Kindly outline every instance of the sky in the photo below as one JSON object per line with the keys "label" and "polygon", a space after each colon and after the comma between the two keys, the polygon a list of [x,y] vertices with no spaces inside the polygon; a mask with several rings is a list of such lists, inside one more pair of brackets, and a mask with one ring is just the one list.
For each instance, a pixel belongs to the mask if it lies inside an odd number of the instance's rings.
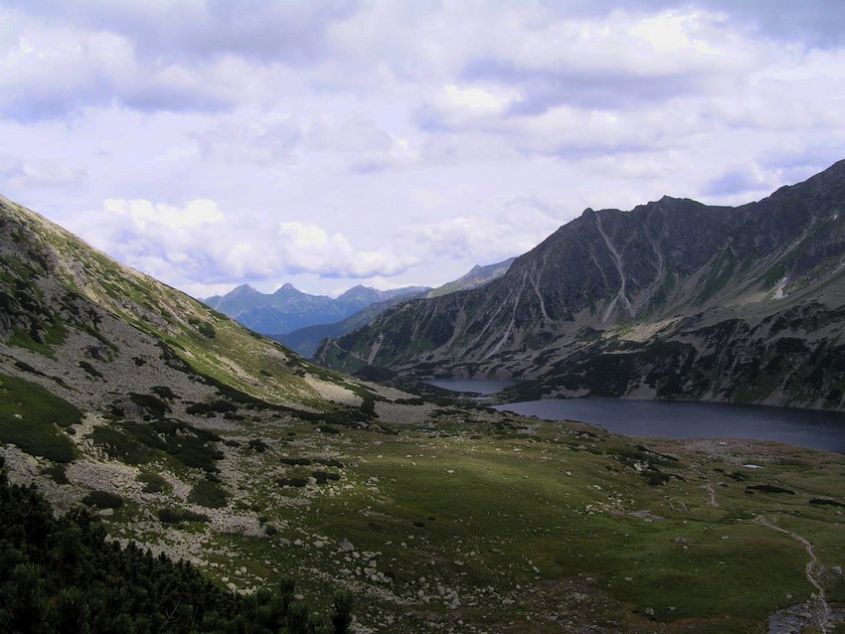
{"label": "sky", "polygon": [[385,289],[412,284],[435,286],[460,276],[475,264],[489,264],[525,252],[588,207],[628,209],[667,194],[717,204],[741,204],[808,177],[845,156],[845,1],[721,0],[398,1],[109,0],[1,0],[0,5],[0,193],[45,215],[120,261],[202,298],[247,282],[267,292],[289,281],[302,290],[333,295],[360,282]]}

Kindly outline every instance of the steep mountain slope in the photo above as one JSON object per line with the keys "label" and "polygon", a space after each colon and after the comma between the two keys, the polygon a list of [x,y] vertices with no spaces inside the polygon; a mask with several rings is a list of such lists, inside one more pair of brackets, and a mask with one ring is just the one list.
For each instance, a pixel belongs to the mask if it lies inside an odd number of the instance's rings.
{"label": "steep mountain slope", "polygon": [[467,273],[458,279],[431,290],[427,293],[426,297],[436,297],[464,290],[468,290],[482,286],[487,283],[504,275],[516,258],[510,258],[501,262],[488,265],[476,265]]}
{"label": "steep mountain slope", "polygon": [[34,380],[45,384],[77,404],[102,409],[126,401],[128,392],[144,393],[155,384],[177,387],[197,401],[214,392],[213,381],[272,403],[317,410],[336,407],[322,395],[336,392],[343,380],[302,361],[299,357],[260,337],[182,293],[112,261],[57,226],[4,198],[0,202],[0,369],[36,368]]}
{"label": "steep mountain slope", "polygon": [[432,290],[421,290],[415,293],[404,293],[386,300],[371,304],[337,323],[313,325],[285,334],[270,336],[275,340],[306,357],[313,356],[322,341],[327,338],[338,338],[368,324],[388,309],[404,301],[421,297],[433,297],[478,287],[504,275],[513,261],[512,259],[486,266],[475,265],[466,275]]}
{"label": "steep mountain slope", "polygon": [[295,330],[317,324],[324,324],[337,322],[370,305],[394,298],[417,294],[428,289],[421,287],[409,287],[384,291],[359,285],[348,290],[336,298],[307,294],[287,283],[271,294],[264,294],[248,285],[238,286],[226,295],[210,297],[203,302],[255,331],[265,334],[286,334]]}
{"label": "steep mountain slope", "polygon": [[845,384],[842,330],[845,325],[845,214],[845,160],[799,185],[782,188],[764,200],[734,208],[709,206],[690,200],[665,197],[629,211],[589,209],[512,264],[506,275],[481,288],[437,298],[407,302],[385,313],[370,325],[323,346],[316,357],[331,367],[353,370],[368,363],[422,376],[433,373],[527,379],[509,396],[584,395],[703,399],[842,409]]}

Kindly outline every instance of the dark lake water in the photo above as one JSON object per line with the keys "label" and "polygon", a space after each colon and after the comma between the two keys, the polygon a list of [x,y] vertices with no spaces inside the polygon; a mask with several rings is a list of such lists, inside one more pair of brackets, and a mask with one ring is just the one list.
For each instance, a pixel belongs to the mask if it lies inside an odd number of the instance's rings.
{"label": "dark lake water", "polygon": [[501,380],[451,379],[433,379],[426,382],[432,385],[444,389],[456,392],[476,393],[484,395],[492,395],[508,387],[515,385],[517,381]]}
{"label": "dark lake water", "polygon": [[610,431],[632,436],[684,438],[733,438],[778,441],[797,446],[845,453],[845,415],[832,413],[783,408],[702,403],[685,403],[585,398],[581,399],[532,401],[499,405],[498,409],[554,420],[576,420],[601,426]]}
{"label": "dark lake water", "polygon": [[[610,431],[631,436],[683,438],[733,438],[778,441],[797,446],[845,453],[845,414],[783,408],[702,403],[689,403],[586,398],[562,400],[551,399],[497,405],[497,409],[553,420],[575,420],[600,426]],[[514,383],[505,381],[445,380],[430,381],[439,387],[455,391],[494,394]]]}

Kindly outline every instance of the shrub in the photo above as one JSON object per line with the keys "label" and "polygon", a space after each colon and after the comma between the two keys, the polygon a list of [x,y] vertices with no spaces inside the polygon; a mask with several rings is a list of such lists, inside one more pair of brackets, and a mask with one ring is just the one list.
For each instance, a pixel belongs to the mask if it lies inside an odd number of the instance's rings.
{"label": "shrub", "polygon": [[42,473],[50,477],[58,484],[70,484],[66,474],[66,464],[58,463],[54,463],[42,469]]}
{"label": "shrub", "polygon": [[292,458],[288,457],[283,457],[279,459],[282,464],[296,466],[307,466],[312,464],[311,459],[304,457],[296,457]]}
{"label": "shrub", "polygon": [[0,443],[11,443],[30,454],[47,458],[55,462],[66,463],[73,460],[75,453],[73,443],[58,427],[66,427],[81,422],[82,414],[76,407],[52,394],[37,384],[11,376],[0,374]]}
{"label": "shrub", "polygon": [[90,363],[84,360],[80,360],[77,365],[84,370],[87,374],[95,378],[99,379],[103,379],[103,375]]}
{"label": "shrub", "polygon": [[188,501],[208,508],[221,508],[226,506],[228,501],[228,495],[219,485],[214,482],[207,480],[201,480],[193,487],[188,496]]}
{"label": "shrub", "polygon": [[95,490],[90,492],[82,501],[85,505],[101,509],[114,509],[122,507],[124,502],[120,496],[104,491]]}
{"label": "shrub", "polygon": [[164,492],[170,488],[166,480],[161,476],[155,473],[147,472],[142,472],[137,477],[138,481],[145,485],[142,490],[145,493],[151,494]]}
{"label": "shrub", "polygon": [[178,397],[176,395],[168,386],[154,386],[149,390],[158,396],[162,399],[165,399],[171,401]]}
{"label": "shrub", "polygon": [[370,397],[365,397],[361,404],[360,409],[364,414],[370,417],[375,417],[375,400]]}
{"label": "shrub", "polygon": [[338,468],[343,468],[344,466],[342,462],[335,459],[330,459],[318,458],[313,460],[314,462],[321,465]]}
{"label": "shrub", "polygon": [[305,487],[308,483],[308,479],[301,477],[296,477],[288,478],[284,477],[277,480],[278,484],[282,486]]}
{"label": "shrub", "polygon": [[238,408],[234,403],[221,399],[216,399],[211,401],[202,403],[196,403],[189,405],[186,409],[186,413],[194,415],[204,415],[209,416],[218,413],[224,414],[237,412]]}
{"label": "shrub", "polygon": [[115,427],[97,426],[88,437],[110,457],[130,464],[144,464],[152,458],[153,452],[146,446]]}
{"label": "shrub", "polygon": [[251,439],[248,444],[249,448],[258,453],[262,453],[269,449],[269,445],[261,439]]}
{"label": "shrub", "polygon": [[198,332],[204,336],[210,339],[214,339],[216,336],[216,331],[212,324],[205,322],[201,322],[197,327]]}
{"label": "shrub", "polygon": [[171,411],[169,405],[160,399],[153,395],[149,394],[129,393],[130,400],[138,406],[144,412],[157,419],[163,419],[165,415]]}
{"label": "shrub", "polygon": [[333,608],[331,616],[332,627],[334,634],[347,634],[350,630],[352,619],[353,598],[350,592],[346,590],[342,590],[335,593],[333,599]]}
{"label": "shrub", "polygon": [[211,473],[216,470],[216,461],[224,456],[212,443],[220,440],[219,436],[210,431],[198,429],[178,421],[163,420],[147,423],[125,422],[122,427],[128,432],[139,442],[151,449],[162,451],[170,455],[187,467],[199,468]]}
{"label": "shrub", "polygon": [[315,471],[311,474],[316,480],[318,484],[325,484],[330,480],[335,481],[340,480],[340,475],[335,473],[323,471]]}
{"label": "shrub", "polygon": [[179,524],[185,522],[201,522],[206,523],[210,520],[207,515],[191,511],[187,509],[164,508],[158,510],[157,514],[161,522],[167,524]]}

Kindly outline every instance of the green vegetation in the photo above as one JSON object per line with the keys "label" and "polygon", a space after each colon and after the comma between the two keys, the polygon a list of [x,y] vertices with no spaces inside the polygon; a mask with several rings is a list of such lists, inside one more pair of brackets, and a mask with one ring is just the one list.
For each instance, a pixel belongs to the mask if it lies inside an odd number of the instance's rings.
{"label": "green vegetation", "polygon": [[90,376],[97,379],[103,379],[103,375],[90,363],[86,361],[82,360],[78,362],[79,367],[81,368]]}
{"label": "green vegetation", "polygon": [[145,493],[152,494],[168,492],[171,488],[165,479],[156,473],[150,472],[141,472],[136,479],[144,485],[142,491]]}
{"label": "green vegetation", "polygon": [[159,519],[166,524],[178,524],[186,522],[199,522],[206,523],[210,520],[207,515],[198,513],[185,509],[162,508],[157,513]]}
{"label": "green vegetation", "polygon": [[55,462],[64,463],[70,462],[74,457],[74,448],[70,439],[61,429],[81,422],[82,414],[77,408],[52,394],[37,384],[0,373],[0,442],[14,444],[30,454],[47,458]]}
{"label": "green vegetation", "polygon": [[[54,356],[53,347],[59,345],[65,341],[67,334],[67,330],[61,322],[57,321],[49,325],[42,331],[44,335],[35,335],[31,332],[15,331],[9,341],[10,345],[24,348],[51,358]],[[32,329],[37,331],[37,325]]]}
{"label": "green vegetation", "polygon": [[69,482],[66,472],[66,463],[52,463],[42,469],[42,473],[50,477],[56,484],[68,484]]}
{"label": "green vegetation", "polygon": [[[836,491],[845,465],[840,458],[796,450],[769,454],[764,471],[740,468],[739,463],[762,461],[742,446],[726,458],[708,450],[687,451],[680,443],[638,444],[589,427],[543,424],[514,417],[477,423],[471,409],[451,408],[423,427],[405,426],[396,437],[345,428],[342,438],[315,436],[302,424],[295,427],[299,444],[317,444],[336,459],[294,452],[279,459],[273,452],[243,454],[253,474],[271,473],[280,461],[288,470],[274,484],[258,476],[236,500],[259,509],[265,526],[283,527],[268,538],[229,540],[212,543],[237,544],[243,562],[273,561],[302,571],[350,569],[343,578],[358,584],[362,575],[384,575],[384,581],[368,581],[369,587],[398,599],[369,597],[360,617],[368,626],[386,630],[388,614],[394,631],[429,632],[439,628],[471,631],[453,625],[456,617],[484,631],[499,631],[507,623],[533,624],[532,632],[568,631],[561,623],[595,623],[620,631],[688,631],[738,634],[757,630],[771,612],[806,600],[812,591],[803,573],[808,558],[800,543],[755,521],[758,515],[813,539],[824,567],[845,560],[845,536],[834,529],[839,507],[810,500],[838,500]],[[269,446],[278,448],[287,433],[269,421],[254,429]],[[306,542],[289,554],[273,548],[276,539]],[[827,591],[845,596],[845,583],[829,575]],[[318,583],[303,583],[307,597],[326,599]],[[438,592],[438,585],[455,592],[461,607],[450,609],[449,591]],[[780,455],[801,455],[792,465],[778,465]],[[552,612],[561,618],[554,627],[544,625]],[[313,466],[330,462],[343,474]],[[285,498],[309,503],[293,506],[277,502]]]}
{"label": "green vegetation", "polygon": [[194,485],[187,498],[189,502],[209,508],[221,508],[227,506],[228,496],[224,489],[215,482],[207,479],[201,480]]}
{"label": "green vegetation", "polygon": [[162,556],[156,557],[131,542],[126,548],[105,540],[106,531],[91,515],[83,511],[75,511],[56,519],[50,508],[35,490],[9,485],[4,473],[0,473],[0,598],[0,631],[9,632],[128,632],[139,634],[158,632],[248,632],[254,634],[287,632],[291,634],[344,634],[349,631],[352,601],[348,594],[337,594],[330,617],[331,625],[295,599],[295,585],[287,579],[278,582],[273,590],[261,590],[247,598],[221,590],[186,562],[175,563]]}
{"label": "green vegetation", "polygon": [[116,509],[122,507],[124,502],[120,496],[104,491],[95,490],[90,492],[82,501],[85,505],[99,509]]}
{"label": "green vegetation", "polygon": [[110,457],[134,465],[143,464],[151,460],[154,454],[151,449],[120,429],[118,425],[99,426],[94,429],[89,436],[94,443],[98,446]]}
{"label": "green vegetation", "polygon": [[706,302],[719,292],[733,277],[737,264],[737,259],[733,252],[730,248],[726,248],[720,254],[712,266],[708,276],[704,282],[704,286],[695,299],[698,304],[702,304]]}
{"label": "green vegetation", "polygon": [[212,432],[195,428],[185,423],[168,420],[160,420],[148,423],[126,422],[122,423],[122,428],[131,435],[133,440],[148,449],[161,452],[171,457],[185,467],[201,469],[208,472],[216,471],[216,462],[223,456],[213,444],[221,439]]}
{"label": "green vegetation", "polygon": [[129,393],[130,400],[142,410],[146,416],[158,419],[164,418],[171,410],[170,406],[160,398],[151,394]]}

